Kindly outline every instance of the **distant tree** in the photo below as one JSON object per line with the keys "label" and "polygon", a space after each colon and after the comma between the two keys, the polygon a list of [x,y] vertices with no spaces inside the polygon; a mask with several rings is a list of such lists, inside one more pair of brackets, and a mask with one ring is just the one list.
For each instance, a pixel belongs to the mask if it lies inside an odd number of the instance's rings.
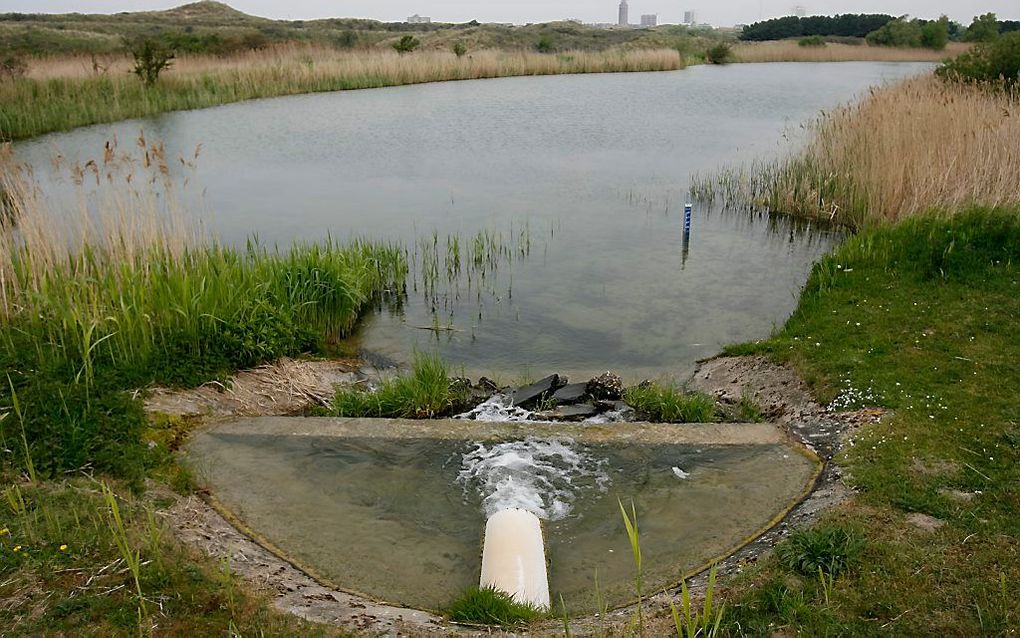
{"label": "distant tree", "polygon": [[983,15],[975,17],[972,23],[965,33],[964,40],[971,42],[990,42],[995,40],[999,35],[999,26],[996,14],[992,13],[988,13]]}
{"label": "distant tree", "polygon": [[732,48],[727,43],[720,43],[711,47],[706,51],[705,56],[706,59],[709,63],[721,65],[727,64],[732,61]]}
{"label": "distant tree", "polygon": [[922,27],[918,21],[909,21],[904,18],[897,18],[867,36],[867,43],[878,46],[901,47],[907,48],[912,47],[920,47],[922,39]]}
{"label": "distant tree", "polygon": [[920,42],[923,47],[938,51],[944,50],[949,41],[950,33],[950,21],[948,17],[944,15],[938,20],[928,22],[921,27],[921,37]]}
{"label": "distant tree", "polygon": [[543,34],[535,46],[536,50],[541,53],[548,53],[554,50],[554,45],[552,36],[548,34]]}
{"label": "distant tree", "polygon": [[999,30],[1000,34],[1004,34],[1013,32],[1020,31],[1020,21],[999,21]]}
{"label": "distant tree", "polygon": [[400,40],[392,45],[393,47],[398,53],[403,54],[412,52],[420,46],[420,41],[412,35],[404,35]]}
{"label": "distant tree", "polygon": [[467,48],[464,44],[460,42],[453,43],[452,49],[453,53],[459,58],[463,56],[467,53]]}
{"label": "distant tree", "polygon": [[149,87],[155,85],[162,71],[170,67],[175,56],[175,51],[160,41],[149,38],[142,38],[132,43],[130,48],[134,61],[132,72],[140,78],[144,86]]}
{"label": "distant tree", "polygon": [[991,42],[979,43],[969,51],[946,63],[936,71],[942,79],[1004,85],[1010,87],[1020,86],[1020,32],[1010,32]]}
{"label": "distant tree", "polygon": [[834,36],[862,38],[893,20],[894,16],[882,14],[846,14],[833,17],[823,16],[813,16],[802,18],[791,16],[764,21],[745,26],[739,39],[750,41],[764,41],[815,36],[830,37]]}

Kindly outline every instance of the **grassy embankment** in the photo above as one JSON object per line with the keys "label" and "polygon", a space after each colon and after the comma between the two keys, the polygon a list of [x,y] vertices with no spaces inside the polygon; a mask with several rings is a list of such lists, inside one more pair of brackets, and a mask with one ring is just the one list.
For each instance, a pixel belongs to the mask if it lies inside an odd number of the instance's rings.
{"label": "grassy embankment", "polygon": [[730,348],[730,354],[765,354],[795,367],[811,384],[820,401],[840,410],[877,405],[893,410],[881,423],[857,430],[839,460],[855,493],[811,530],[801,532],[730,585],[725,626],[731,635],[1015,635],[1020,615],[1020,417],[1020,337],[1020,207],[1020,106],[1009,88],[997,83],[977,85],[926,78],[875,91],[860,104],[839,109],[823,117],[804,153],[761,174],[759,194],[779,208],[809,217],[832,217],[860,231],[816,265],[791,320],[769,340]]}
{"label": "grassy embankment", "polygon": [[445,51],[423,51],[401,56],[392,50],[360,51],[353,52],[298,46],[284,46],[228,56],[182,57],[162,75],[156,85],[148,88],[126,70],[130,62],[125,58],[113,61],[108,72],[95,75],[84,61],[50,60],[33,61],[27,77],[0,82],[0,137],[15,140],[86,125],[155,115],[171,111],[200,108],[256,98],[329,91],[373,88],[430,82],[531,75],[675,70],[685,65],[678,51],[669,49],[601,52],[568,52],[549,54],[524,51],[484,50],[460,57]]}
{"label": "grassy embankment", "polygon": [[[204,635],[230,631],[306,634],[311,627],[271,614],[263,600],[240,590],[225,568],[192,557],[173,539],[163,536],[164,523],[135,492],[149,476],[187,490],[190,478],[173,463],[173,452],[188,429],[184,422],[146,419],[137,392],[149,384],[195,384],[234,369],[288,354],[299,354],[348,332],[367,303],[382,290],[401,282],[406,270],[403,250],[368,243],[299,245],[284,254],[254,245],[239,251],[202,237],[174,206],[175,192],[163,148],[140,141],[134,159],[113,146],[95,163],[70,168],[70,177],[80,183],[80,211],[51,209],[55,201],[25,173],[7,164],[4,174],[5,205],[0,224],[0,354],[4,375],[0,384],[0,476],[5,485],[0,534],[0,634],[37,635],[49,632],[109,635],[157,632]],[[113,484],[119,496],[104,496],[105,482]]]}

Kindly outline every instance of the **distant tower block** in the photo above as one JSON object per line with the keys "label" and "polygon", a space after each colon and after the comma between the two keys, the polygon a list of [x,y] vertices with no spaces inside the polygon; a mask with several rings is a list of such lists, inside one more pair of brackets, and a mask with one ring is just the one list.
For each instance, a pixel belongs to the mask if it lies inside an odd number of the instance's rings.
{"label": "distant tower block", "polygon": [[688,10],[684,12],[683,24],[692,26],[696,24],[696,12],[692,10]]}
{"label": "distant tower block", "polygon": [[619,13],[618,26],[629,26],[629,9],[628,5],[627,0],[621,0],[619,7]]}
{"label": "distant tower block", "polygon": [[792,8],[792,14],[799,18],[803,18],[807,16],[807,8],[802,5],[798,5]]}
{"label": "distant tower block", "polygon": [[657,14],[645,14],[641,16],[640,25],[643,27],[653,27],[657,26]]}

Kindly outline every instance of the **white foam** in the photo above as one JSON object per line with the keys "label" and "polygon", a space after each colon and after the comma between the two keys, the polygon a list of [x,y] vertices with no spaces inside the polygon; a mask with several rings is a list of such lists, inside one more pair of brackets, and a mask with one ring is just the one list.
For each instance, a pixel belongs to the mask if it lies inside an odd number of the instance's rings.
{"label": "white foam", "polygon": [[466,419],[487,422],[541,422],[535,419],[534,413],[512,404],[511,395],[498,393],[469,411],[454,417],[456,419]]}
{"label": "white foam", "polygon": [[490,444],[476,443],[474,449],[464,454],[458,480],[465,490],[476,491],[482,498],[483,507],[487,517],[506,509],[524,509],[545,520],[561,520],[569,514],[578,490],[591,489],[606,491],[610,479],[605,470],[606,461],[593,458],[576,448],[571,440],[552,440],[529,437],[525,440]]}

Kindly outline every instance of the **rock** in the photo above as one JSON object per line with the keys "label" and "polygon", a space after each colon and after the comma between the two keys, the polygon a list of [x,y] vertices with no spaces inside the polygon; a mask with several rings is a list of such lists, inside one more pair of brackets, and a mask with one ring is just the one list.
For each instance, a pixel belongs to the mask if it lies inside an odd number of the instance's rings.
{"label": "rock", "polygon": [[573,405],[564,405],[548,411],[537,413],[537,417],[543,420],[566,421],[580,421],[595,415],[598,411],[596,407],[590,403]]}
{"label": "rock", "polygon": [[480,390],[488,392],[490,395],[498,392],[500,388],[496,382],[484,376],[479,379],[477,384],[475,387]]}
{"label": "rock", "polygon": [[624,386],[621,377],[610,372],[606,372],[590,380],[587,384],[587,393],[596,399],[605,400],[619,400],[622,396]]}
{"label": "rock", "polygon": [[468,392],[472,387],[470,379],[462,377],[452,377],[449,381],[449,386],[452,392]]}
{"label": "rock", "polygon": [[553,395],[553,399],[557,405],[572,404],[580,402],[587,392],[587,383],[575,383],[566,385],[557,390]]}
{"label": "rock", "polygon": [[560,375],[553,374],[531,385],[514,390],[511,401],[513,406],[526,407],[537,402],[541,399],[550,395],[566,384],[566,379],[559,376]]}

